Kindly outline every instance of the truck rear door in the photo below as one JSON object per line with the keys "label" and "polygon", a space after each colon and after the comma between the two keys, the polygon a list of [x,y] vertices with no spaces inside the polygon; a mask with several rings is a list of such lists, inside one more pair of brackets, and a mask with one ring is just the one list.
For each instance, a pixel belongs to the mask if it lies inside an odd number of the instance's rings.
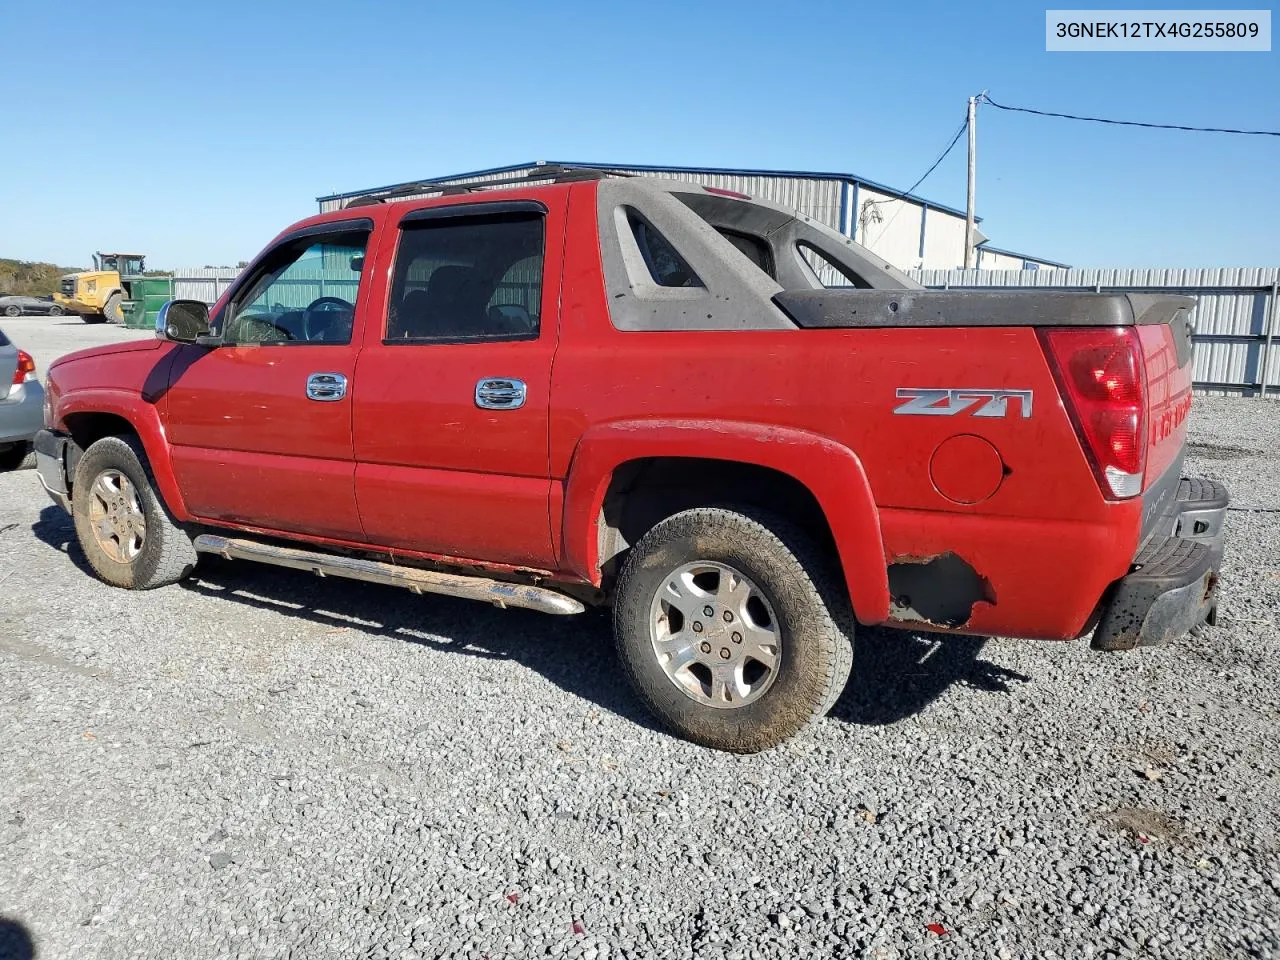
{"label": "truck rear door", "polygon": [[545,569],[554,565],[549,515],[548,418],[551,366],[557,339],[563,225],[567,192],[529,191],[536,199],[467,199],[407,211],[384,237],[378,261],[392,268],[381,315],[371,316],[356,372],[354,432],[357,501],[368,542],[407,551]]}

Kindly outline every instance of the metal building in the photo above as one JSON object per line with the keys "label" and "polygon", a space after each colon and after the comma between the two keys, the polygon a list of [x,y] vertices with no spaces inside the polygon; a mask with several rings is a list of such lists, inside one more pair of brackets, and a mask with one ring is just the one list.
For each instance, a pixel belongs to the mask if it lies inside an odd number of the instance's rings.
{"label": "metal building", "polygon": [[[965,212],[847,173],[677,167],[539,161],[338,194],[317,198],[322,213],[340,208],[350,200],[379,191],[420,183],[449,184],[478,183],[531,173],[544,166],[588,168],[635,175],[669,178],[737,191],[787,205],[834,228],[903,269],[951,269],[961,267],[964,257]],[[980,233],[977,262],[980,268],[1012,269],[1066,268],[1065,264],[990,247]]]}

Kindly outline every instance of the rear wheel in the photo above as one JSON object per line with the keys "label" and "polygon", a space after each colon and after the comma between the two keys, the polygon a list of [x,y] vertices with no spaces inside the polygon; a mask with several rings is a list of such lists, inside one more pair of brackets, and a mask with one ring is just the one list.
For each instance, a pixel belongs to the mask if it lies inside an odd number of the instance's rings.
{"label": "rear wheel", "polygon": [[134,436],[113,436],[98,440],[89,447],[77,465],[72,495],[73,516],[79,543],[96,574],[107,583],[130,589],[149,589],[177,582],[193,571],[197,557],[190,538],[174,520],[156,492],[153,478],[140,442]]}
{"label": "rear wheel", "polygon": [[122,299],[120,293],[113,293],[108,299],[104,305],[103,310],[103,315],[107,321],[113,324],[120,325],[124,323],[124,315],[122,307]]}
{"label": "rear wheel", "polygon": [[62,307],[58,305],[54,305],[49,308],[48,315],[51,317],[59,317],[63,315],[64,311]]}
{"label": "rear wheel", "polygon": [[806,536],[787,522],[748,509],[700,508],[681,512],[657,524],[634,546],[620,574],[614,608],[614,626],[620,660],[638,695],[659,720],[686,739],[718,749],[747,753],[774,747],[829,710],[846,684],[852,661],[852,616],[846,595],[832,565]]}

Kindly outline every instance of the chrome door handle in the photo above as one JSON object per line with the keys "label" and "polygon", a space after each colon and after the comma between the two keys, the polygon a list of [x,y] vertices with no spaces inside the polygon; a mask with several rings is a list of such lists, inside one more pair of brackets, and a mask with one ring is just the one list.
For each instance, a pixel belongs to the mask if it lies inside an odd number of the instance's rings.
{"label": "chrome door handle", "polygon": [[527,386],[522,380],[503,378],[486,378],[477,382],[475,390],[475,406],[485,409],[508,410],[517,409],[523,406],[527,398]]}
{"label": "chrome door handle", "polygon": [[346,394],[348,381],[345,375],[338,373],[313,373],[307,377],[306,391],[309,400],[329,402],[342,400]]}

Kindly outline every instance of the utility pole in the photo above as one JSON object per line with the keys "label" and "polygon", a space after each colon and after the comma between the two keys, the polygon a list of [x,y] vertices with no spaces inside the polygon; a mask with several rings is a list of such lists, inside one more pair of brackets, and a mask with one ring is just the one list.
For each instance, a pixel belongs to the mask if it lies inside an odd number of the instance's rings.
{"label": "utility pole", "polygon": [[967,194],[964,260],[963,267],[970,270],[975,264],[975,204],[976,182],[976,106],[978,97],[972,96],[968,100],[967,125],[968,141]]}

